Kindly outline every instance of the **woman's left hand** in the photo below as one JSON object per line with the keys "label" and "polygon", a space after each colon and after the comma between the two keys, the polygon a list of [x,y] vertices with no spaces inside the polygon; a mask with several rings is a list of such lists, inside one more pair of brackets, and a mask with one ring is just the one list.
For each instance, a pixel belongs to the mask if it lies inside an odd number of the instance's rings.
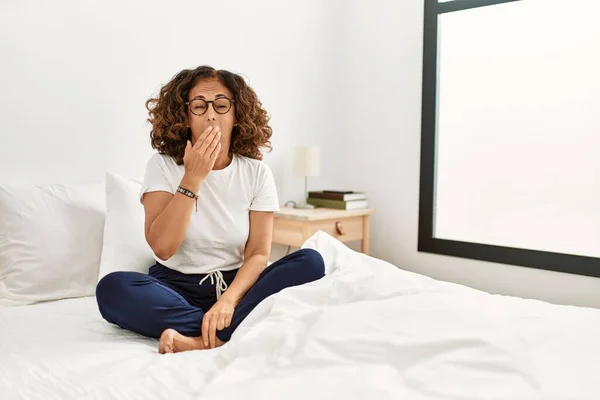
{"label": "woman's left hand", "polygon": [[235,303],[224,297],[220,297],[219,299],[204,316],[202,320],[201,333],[203,343],[206,348],[215,348],[217,345],[216,330],[222,330],[230,326],[235,307]]}

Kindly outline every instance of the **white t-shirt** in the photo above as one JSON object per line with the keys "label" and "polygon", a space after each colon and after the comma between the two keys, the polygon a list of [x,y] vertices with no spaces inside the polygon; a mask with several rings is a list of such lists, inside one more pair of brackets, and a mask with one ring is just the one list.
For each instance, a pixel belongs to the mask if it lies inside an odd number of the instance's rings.
{"label": "white t-shirt", "polygon": [[[193,208],[189,227],[181,246],[172,257],[164,261],[153,255],[158,262],[172,269],[188,274],[207,274],[218,270],[225,271],[239,268],[243,262],[244,249],[249,236],[249,210],[262,211],[279,211],[279,204],[274,180],[270,168],[261,161],[234,154],[230,165],[223,169],[211,171],[200,186],[197,211]],[[172,157],[156,153],[148,160],[144,181],[141,188],[140,197],[146,192],[165,191],[175,194],[185,172],[184,165],[177,165]]]}

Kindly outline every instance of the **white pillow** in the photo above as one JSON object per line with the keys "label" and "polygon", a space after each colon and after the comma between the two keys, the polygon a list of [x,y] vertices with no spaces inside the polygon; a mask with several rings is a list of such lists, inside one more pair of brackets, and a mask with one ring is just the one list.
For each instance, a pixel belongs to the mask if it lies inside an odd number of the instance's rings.
{"label": "white pillow", "polygon": [[0,305],[5,306],[31,304],[35,302],[93,295],[100,262],[105,209],[104,184],[98,183],[85,185],[64,185],[60,184],[30,185],[0,184]]}
{"label": "white pillow", "polygon": [[141,187],[141,181],[127,178],[108,172],[106,172],[106,198],[107,210],[104,228],[104,236],[98,280],[111,272],[120,271],[133,271],[147,273],[149,268],[155,261],[152,251],[145,239],[144,230],[144,209],[139,200],[139,194]]}

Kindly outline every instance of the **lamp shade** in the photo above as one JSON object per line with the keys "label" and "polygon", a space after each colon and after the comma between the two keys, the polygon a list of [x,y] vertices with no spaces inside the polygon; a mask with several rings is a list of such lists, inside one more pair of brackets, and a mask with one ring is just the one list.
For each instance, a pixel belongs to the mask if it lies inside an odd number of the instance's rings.
{"label": "lamp shade", "polygon": [[293,157],[293,170],[294,174],[302,176],[310,176],[312,177],[319,176],[320,172],[320,151],[319,147],[313,146],[304,146],[302,147],[295,147]]}

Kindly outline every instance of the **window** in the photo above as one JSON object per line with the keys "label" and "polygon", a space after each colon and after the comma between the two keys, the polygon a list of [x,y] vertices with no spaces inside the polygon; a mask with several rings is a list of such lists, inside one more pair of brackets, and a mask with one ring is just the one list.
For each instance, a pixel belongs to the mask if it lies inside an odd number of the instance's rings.
{"label": "window", "polygon": [[425,0],[425,10],[419,235],[419,251],[592,276],[600,277],[600,95],[600,52],[595,50],[600,36],[600,26],[595,20],[600,4],[592,0],[459,0],[449,1]]}

